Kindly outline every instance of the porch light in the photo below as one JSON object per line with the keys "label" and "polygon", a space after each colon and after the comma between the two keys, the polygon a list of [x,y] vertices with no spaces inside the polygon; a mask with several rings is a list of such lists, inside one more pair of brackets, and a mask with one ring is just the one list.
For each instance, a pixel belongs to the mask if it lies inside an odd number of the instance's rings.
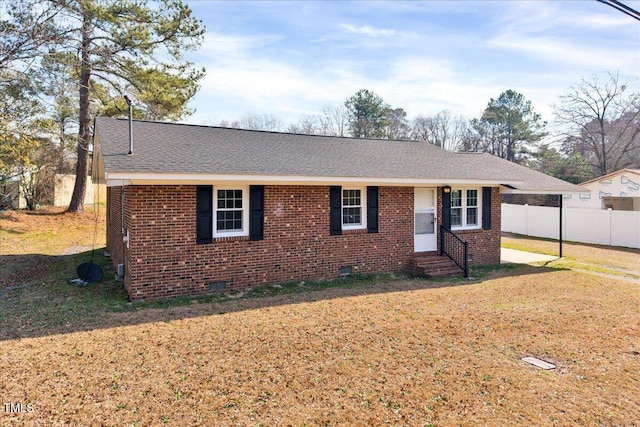
{"label": "porch light", "polygon": [[451,187],[449,186],[444,186],[443,188],[443,192],[446,194],[450,194],[451,192]]}

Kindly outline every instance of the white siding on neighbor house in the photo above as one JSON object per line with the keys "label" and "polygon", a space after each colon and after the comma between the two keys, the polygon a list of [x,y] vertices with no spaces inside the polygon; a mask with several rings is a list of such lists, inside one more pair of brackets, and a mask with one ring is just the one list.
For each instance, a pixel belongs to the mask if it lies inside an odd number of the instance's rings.
{"label": "white siding on neighbor house", "polygon": [[[622,198],[634,198],[633,210],[640,211],[640,174],[630,170],[624,170],[619,173],[605,176],[598,180],[595,180],[579,185],[591,191],[591,194],[582,194],[564,195],[563,206],[575,208],[605,209],[606,204],[613,204],[615,209],[619,209],[619,203],[616,203],[615,199]],[[613,203],[606,199],[614,199]]]}
{"label": "white siding on neighbor house", "polygon": [[[563,239],[569,241],[636,248],[640,248],[640,211],[622,211],[563,207]],[[502,231],[544,238],[558,239],[559,229],[559,208],[522,205],[502,204]]]}
{"label": "white siding on neighbor house", "polygon": [[[56,174],[55,178],[54,199],[54,206],[59,207],[64,206],[68,206],[70,203],[75,183],[75,175]],[[87,180],[84,205],[93,205],[96,201],[99,203],[106,203],[106,186],[103,184],[93,184],[92,178],[89,176]]]}

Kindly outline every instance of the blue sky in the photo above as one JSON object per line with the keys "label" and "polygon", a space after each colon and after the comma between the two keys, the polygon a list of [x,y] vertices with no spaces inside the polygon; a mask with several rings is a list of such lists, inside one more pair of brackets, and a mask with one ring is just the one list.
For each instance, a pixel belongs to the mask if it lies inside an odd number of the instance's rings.
{"label": "blue sky", "polygon": [[[637,91],[640,87],[640,22],[596,1],[335,1],[187,1],[195,15],[204,20],[207,30],[204,44],[199,51],[188,55],[188,59],[208,72],[191,106],[198,111],[185,122],[197,124],[217,124],[221,119],[234,120],[248,113],[276,115],[287,125],[307,114],[319,114],[325,104],[342,102],[363,87],[374,91],[395,108],[404,107],[410,119],[420,114],[429,115],[445,109],[470,117],[478,117],[490,99],[509,89],[522,92],[547,122],[552,120],[553,105],[567,88],[595,75],[604,77],[608,71],[617,72]],[[622,0],[630,6],[640,10],[640,1]]]}

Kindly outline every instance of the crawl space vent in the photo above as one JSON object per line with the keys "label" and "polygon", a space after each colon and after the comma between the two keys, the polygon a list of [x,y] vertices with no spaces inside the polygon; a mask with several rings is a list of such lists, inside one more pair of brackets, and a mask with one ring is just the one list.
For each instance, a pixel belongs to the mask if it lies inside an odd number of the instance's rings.
{"label": "crawl space vent", "polygon": [[209,291],[221,291],[225,289],[226,285],[226,283],[221,281],[222,282],[213,282],[208,284]]}

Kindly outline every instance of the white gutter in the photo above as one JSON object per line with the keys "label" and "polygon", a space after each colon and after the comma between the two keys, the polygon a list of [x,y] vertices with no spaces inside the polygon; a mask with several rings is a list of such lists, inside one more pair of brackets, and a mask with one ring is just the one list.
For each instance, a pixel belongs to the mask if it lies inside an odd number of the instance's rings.
{"label": "white gutter", "polygon": [[317,185],[352,184],[400,186],[421,186],[468,185],[499,186],[503,184],[514,186],[522,185],[524,181],[484,180],[456,179],[423,179],[401,178],[367,177],[345,177],[254,175],[194,174],[127,173],[108,172],[105,177],[108,186],[133,185],[175,185],[179,184],[188,185],[209,184],[213,182],[218,182],[238,184],[261,183],[267,185]]}

